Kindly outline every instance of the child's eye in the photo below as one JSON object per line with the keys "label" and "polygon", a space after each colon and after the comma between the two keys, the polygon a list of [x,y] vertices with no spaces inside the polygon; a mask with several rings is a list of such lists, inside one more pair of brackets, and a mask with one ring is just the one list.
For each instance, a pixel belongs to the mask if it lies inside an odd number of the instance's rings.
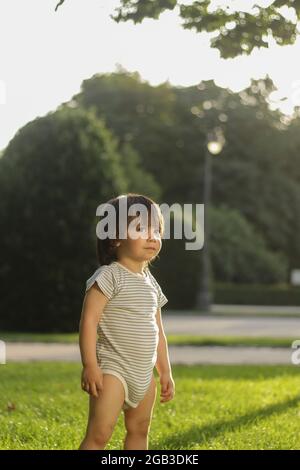
{"label": "child's eye", "polygon": [[[139,224],[137,227],[137,231],[140,232],[145,232],[147,231],[146,227],[141,227]],[[160,232],[158,228],[157,231],[156,229],[153,233],[158,236],[160,236]]]}

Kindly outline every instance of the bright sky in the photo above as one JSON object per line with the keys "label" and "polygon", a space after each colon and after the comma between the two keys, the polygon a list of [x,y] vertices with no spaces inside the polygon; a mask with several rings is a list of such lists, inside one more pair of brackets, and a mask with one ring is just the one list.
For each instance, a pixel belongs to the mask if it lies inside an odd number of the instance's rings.
{"label": "bright sky", "polygon": [[[79,91],[82,81],[97,73],[114,72],[118,63],[129,71],[138,71],[142,78],[154,85],[167,81],[174,85],[188,86],[197,84],[202,80],[214,79],[216,84],[237,91],[249,86],[250,78],[262,78],[268,73],[279,90],[276,99],[287,95],[288,99],[281,107],[284,113],[291,113],[294,105],[300,105],[300,70],[299,66],[300,40],[293,46],[280,47],[275,44],[269,48],[254,52],[249,58],[245,56],[227,60],[220,59],[219,52],[209,47],[209,35],[183,30],[177,11],[163,13],[158,21],[147,19],[137,26],[130,22],[117,24],[109,16],[119,4],[119,0],[66,0],[64,5],[54,12],[58,0],[0,0],[0,42],[1,46],[0,63],[0,150],[4,148],[19,128],[36,117],[44,115]],[[226,0],[228,4],[238,4],[240,0]],[[253,2],[242,0],[243,6]],[[271,0],[260,0],[267,5]]]}

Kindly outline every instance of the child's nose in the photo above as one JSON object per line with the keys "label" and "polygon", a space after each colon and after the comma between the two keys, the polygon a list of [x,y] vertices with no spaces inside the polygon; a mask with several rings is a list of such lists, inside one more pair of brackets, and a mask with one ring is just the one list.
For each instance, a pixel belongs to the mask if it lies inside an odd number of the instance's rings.
{"label": "child's nose", "polygon": [[148,238],[151,240],[155,241],[158,237],[157,230],[155,229],[150,229],[148,232]]}

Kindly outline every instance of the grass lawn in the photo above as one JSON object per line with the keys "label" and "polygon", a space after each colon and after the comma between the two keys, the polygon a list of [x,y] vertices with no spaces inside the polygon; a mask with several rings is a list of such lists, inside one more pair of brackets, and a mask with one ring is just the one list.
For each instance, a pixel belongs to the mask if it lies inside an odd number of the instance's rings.
{"label": "grass lawn", "polygon": [[[168,343],[170,345],[183,345],[206,346],[239,346],[268,347],[285,347],[290,348],[294,338],[278,337],[277,338],[267,337],[217,336],[185,335],[167,335]],[[60,343],[78,343],[78,333],[26,333],[0,332],[0,339],[1,339],[7,342],[42,342],[51,343],[55,342]]]}
{"label": "grass lawn", "polygon": [[[300,449],[300,380],[299,369],[295,366],[224,366],[173,366],[173,373],[176,385],[176,395],[172,402],[159,404],[159,380],[157,375],[158,391],[149,440],[149,449]],[[85,431],[88,406],[88,395],[80,389],[80,377],[81,365],[72,363],[13,363],[0,366],[0,449],[77,449]],[[122,449],[124,436],[123,414],[121,414],[107,449]]]}

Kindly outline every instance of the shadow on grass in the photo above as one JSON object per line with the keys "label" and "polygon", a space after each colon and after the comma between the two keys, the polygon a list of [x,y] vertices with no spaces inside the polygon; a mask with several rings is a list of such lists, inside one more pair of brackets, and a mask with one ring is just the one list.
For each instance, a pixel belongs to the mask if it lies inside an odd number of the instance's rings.
{"label": "shadow on grass", "polygon": [[243,426],[247,426],[253,424],[253,423],[266,418],[274,414],[279,414],[284,412],[288,409],[296,406],[300,401],[300,394],[293,399],[289,399],[283,402],[271,405],[244,415],[243,416],[239,416],[230,421],[223,420],[201,427],[193,426],[181,433],[176,432],[176,434],[170,435],[166,438],[159,441],[157,449],[176,449],[178,448],[185,449],[188,444],[189,448],[193,443],[199,445],[203,444],[210,439],[218,437],[221,434],[227,432],[231,432]]}

